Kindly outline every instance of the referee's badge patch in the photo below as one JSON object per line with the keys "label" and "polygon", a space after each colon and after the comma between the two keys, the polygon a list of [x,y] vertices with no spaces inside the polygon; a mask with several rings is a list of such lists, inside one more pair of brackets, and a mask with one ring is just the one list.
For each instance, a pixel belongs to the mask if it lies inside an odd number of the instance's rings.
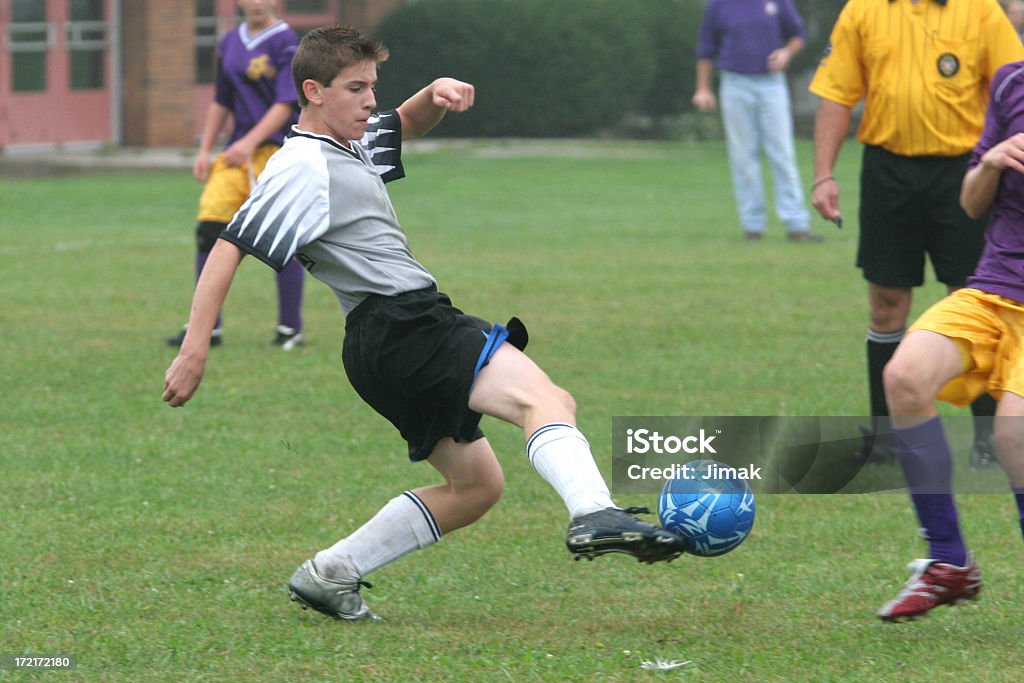
{"label": "referee's badge patch", "polygon": [[940,55],[937,61],[937,67],[940,74],[944,77],[949,78],[959,72],[960,64],[958,57],[952,53],[947,52]]}

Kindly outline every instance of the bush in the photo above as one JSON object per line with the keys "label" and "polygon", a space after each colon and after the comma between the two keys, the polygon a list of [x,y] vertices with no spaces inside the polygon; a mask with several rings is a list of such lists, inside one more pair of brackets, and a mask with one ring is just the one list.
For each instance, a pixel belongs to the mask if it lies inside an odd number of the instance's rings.
{"label": "bush", "polygon": [[695,66],[698,35],[704,11],[704,2],[700,0],[642,0],[634,3],[623,3],[637,5],[637,12],[645,23],[649,32],[649,40],[656,63],[656,71],[650,88],[642,104],[642,112],[656,119],[667,117],[676,118],[679,114],[691,110],[691,100],[696,84]]}
{"label": "bush", "polygon": [[376,34],[392,50],[392,58],[383,65],[378,99],[382,107],[392,107],[438,76],[449,75],[475,84],[479,96],[475,108],[466,114],[449,118],[438,132],[450,136],[509,136],[554,137],[588,135],[622,120],[624,115],[647,107],[658,70],[658,49],[652,45],[652,14],[638,9],[647,4],[677,4],[668,0],[557,0],[436,0],[412,4],[388,17]]}

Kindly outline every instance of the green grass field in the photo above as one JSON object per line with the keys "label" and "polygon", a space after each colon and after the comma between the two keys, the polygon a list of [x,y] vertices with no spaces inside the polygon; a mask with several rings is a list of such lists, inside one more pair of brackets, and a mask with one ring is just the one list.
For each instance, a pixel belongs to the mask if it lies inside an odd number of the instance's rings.
{"label": "green grass field", "polygon": [[[308,279],[305,311],[308,346],[288,355],[269,348],[276,308],[272,272],[252,259],[244,263],[225,310],[225,346],[213,351],[202,389],[186,409],[172,410],[160,402],[164,370],[174,354],[161,340],[185,320],[191,295],[192,227],[199,186],[184,172],[0,180],[0,387],[0,654],[75,654],[77,670],[46,674],[48,680],[117,681],[854,681],[1021,681],[1020,626],[1024,621],[1021,541],[1011,496],[973,495],[961,499],[964,528],[985,574],[986,588],[976,606],[941,610],[917,624],[883,625],[872,614],[903,585],[904,564],[924,552],[904,495],[760,496],[755,532],[741,548],[723,557],[644,567],[620,555],[576,564],[563,549],[566,513],[559,499],[530,468],[516,429],[490,420],[483,424],[505,467],[508,487],[502,502],[483,521],[370,576],[366,597],[383,622],[351,625],[301,611],[288,601],[285,583],[299,562],[349,532],[402,490],[438,480],[429,465],[409,465],[397,434],[354,395],[340,365],[343,320],[328,289]],[[391,186],[395,204],[417,254],[462,308],[497,321],[518,314],[531,328],[531,354],[579,401],[580,422],[607,472],[613,415],[856,415],[865,412],[866,288],[855,267],[857,146],[848,145],[840,169],[847,229],[814,220],[823,244],[789,244],[777,222],[760,244],[741,241],[722,143],[504,143],[408,151],[409,178]],[[642,660],[692,660],[692,665],[669,672],[644,671]],[[915,311],[941,294],[934,283],[918,291]],[[621,504],[654,506],[653,496],[630,495]],[[3,681],[35,677],[24,671],[0,671]],[[799,149],[808,185],[810,146]]]}

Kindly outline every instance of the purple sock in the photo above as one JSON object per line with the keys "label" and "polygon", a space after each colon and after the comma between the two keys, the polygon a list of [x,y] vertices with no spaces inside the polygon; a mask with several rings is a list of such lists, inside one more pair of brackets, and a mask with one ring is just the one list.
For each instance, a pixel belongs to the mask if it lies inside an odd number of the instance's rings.
{"label": "purple sock", "polygon": [[[205,265],[210,253],[209,251],[197,251],[195,261],[195,277],[197,281]],[[220,313],[219,313],[214,327],[218,330],[221,328],[222,322]]]}
{"label": "purple sock", "polygon": [[940,418],[936,417],[909,429],[892,429],[893,434],[899,447],[899,460],[909,488],[911,499],[921,525],[921,533],[929,546],[929,558],[960,567],[966,564],[967,553],[959,527],[957,510],[952,496],[952,456]]}
{"label": "purple sock", "polygon": [[1023,535],[1024,533],[1024,487],[1014,487],[1012,488],[1019,514],[1020,524]]}
{"label": "purple sock", "polygon": [[277,275],[278,307],[279,316],[277,324],[291,328],[297,332],[302,331],[301,309],[305,270],[297,260],[293,259]]}

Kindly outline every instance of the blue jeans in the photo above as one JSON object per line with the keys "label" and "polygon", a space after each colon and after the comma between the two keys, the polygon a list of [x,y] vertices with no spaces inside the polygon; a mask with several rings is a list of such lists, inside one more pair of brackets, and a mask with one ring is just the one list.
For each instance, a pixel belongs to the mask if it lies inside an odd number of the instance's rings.
{"label": "blue jeans", "polygon": [[742,227],[748,233],[763,233],[766,225],[766,213],[761,164],[761,149],[765,151],[772,173],[776,213],[789,232],[809,230],[810,216],[804,202],[793,142],[793,125],[788,87],[784,73],[746,74],[723,71],[720,75],[720,100],[735,195]]}

